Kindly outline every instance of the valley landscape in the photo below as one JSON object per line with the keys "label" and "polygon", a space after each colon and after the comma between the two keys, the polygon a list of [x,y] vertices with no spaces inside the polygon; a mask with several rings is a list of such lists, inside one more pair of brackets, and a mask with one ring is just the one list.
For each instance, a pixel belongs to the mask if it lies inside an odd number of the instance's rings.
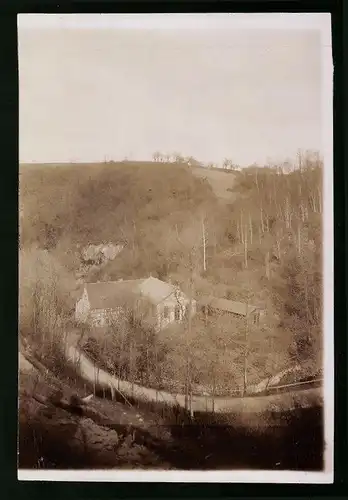
{"label": "valley landscape", "polygon": [[[56,386],[68,385],[70,393],[80,387],[80,396],[101,394],[97,384],[85,380],[64,358],[64,344],[74,337],[82,350],[103,369],[115,373],[120,379],[159,391],[156,401],[138,402],[134,394],[117,391],[115,396],[128,412],[135,407],[140,415],[142,405],[157,418],[165,412],[169,414],[158,427],[173,426],[185,434],[208,428],[212,434],[228,427],[233,434],[233,410],[222,418],[232,421],[217,425],[219,398],[251,395],[261,383],[259,391],[267,397],[262,382],[285,370],[276,386],[285,386],[282,392],[309,389],[315,394],[301,407],[301,401],[288,403],[278,394],[278,412],[303,421],[296,413],[317,412],[318,429],[312,437],[320,448],[322,441],[321,391],[322,369],[321,294],[321,187],[322,167],[317,155],[301,157],[302,164],[287,172],[280,166],[276,168],[255,167],[235,172],[218,171],[222,185],[226,185],[225,178],[234,179],[231,200],[216,195],[206,176],[196,175],[189,165],[172,163],[116,163],[81,165],[49,165],[20,166],[20,201],[23,213],[20,236],[21,314],[20,333],[27,347],[22,349],[25,358],[27,350],[51,372],[54,384],[48,383],[40,370],[34,369],[40,384],[49,392]],[[150,275],[165,282],[174,283],[187,293],[193,283],[195,300],[210,295],[244,303],[256,303],[266,312],[258,325],[218,312],[207,316],[199,309],[189,322],[172,324],[157,333],[142,326],[116,321],[103,328],[80,324],[75,317],[75,304],[85,283],[136,280]],[[194,399],[199,395],[216,399],[209,404],[208,423],[200,424],[201,411],[192,412],[184,399],[177,418],[173,407],[160,400],[162,391],[185,394],[185,389]],[[269,431],[261,421],[271,422],[271,417],[257,413],[257,419],[248,408],[236,410],[241,415],[237,433],[258,432],[262,441]],[[123,248],[113,259],[84,261],[83,248],[108,243]],[[24,399],[29,397],[33,374],[23,382]],[[288,432],[278,416],[275,425],[279,432]],[[180,419],[187,420],[187,431],[181,431]],[[320,465],[320,453],[312,464]],[[154,419],[145,413],[141,420]],[[309,381],[306,387],[295,384]],[[171,447],[164,438],[163,447]],[[206,241],[202,236],[202,220]]]}
{"label": "valley landscape", "polygon": [[332,462],[329,424],[333,414],[323,387],[330,381],[330,305],[324,309],[324,292],[330,300],[331,228],[323,212],[330,214],[330,153],[323,143],[323,53],[331,48],[323,39],[324,25],[301,26],[301,16],[249,18],[240,23],[234,15],[196,14],[148,15],[22,15],[18,19],[19,103],[19,310],[18,475],[25,478],[54,480],[56,471],[74,474],[87,481],[106,473],[111,481],[136,480],[138,470],[146,482],[155,470],[158,478],[196,479],[213,480],[214,471],[225,471],[224,481],[256,480],[308,482],[312,477],[325,481]]}

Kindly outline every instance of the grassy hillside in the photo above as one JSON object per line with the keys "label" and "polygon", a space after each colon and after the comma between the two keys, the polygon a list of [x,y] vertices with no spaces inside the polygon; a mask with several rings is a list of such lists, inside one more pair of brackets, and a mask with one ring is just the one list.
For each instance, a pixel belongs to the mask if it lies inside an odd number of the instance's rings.
{"label": "grassy hillside", "polygon": [[203,167],[193,167],[192,171],[195,176],[199,178],[206,179],[212,187],[213,191],[217,197],[225,201],[230,202],[234,199],[233,195],[234,191],[234,186],[236,181],[240,175],[240,172],[236,171],[215,168]]}

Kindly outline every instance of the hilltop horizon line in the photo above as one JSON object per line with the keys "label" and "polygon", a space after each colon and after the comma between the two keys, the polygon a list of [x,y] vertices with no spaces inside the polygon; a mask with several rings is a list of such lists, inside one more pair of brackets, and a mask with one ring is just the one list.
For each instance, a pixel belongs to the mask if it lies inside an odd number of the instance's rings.
{"label": "hilltop horizon line", "polygon": [[19,165],[35,164],[38,165],[77,165],[90,164],[127,163],[147,163],[188,164],[188,165],[206,168],[213,168],[227,170],[240,170],[245,168],[256,167],[262,168],[266,167],[285,166],[291,166],[295,167],[299,162],[300,158],[314,157],[319,160],[323,158],[320,150],[304,149],[299,149],[296,155],[293,158],[287,157],[278,160],[270,159],[265,162],[254,162],[243,165],[236,162],[235,164],[231,158],[226,158],[221,162],[207,161],[203,161],[193,156],[183,156],[178,153],[165,153],[155,152],[152,158],[148,159],[137,159],[126,156],[121,159],[110,158],[106,155],[104,159],[94,160],[82,160],[74,159],[62,161],[39,161],[35,160],[23,161],[19,161]]}

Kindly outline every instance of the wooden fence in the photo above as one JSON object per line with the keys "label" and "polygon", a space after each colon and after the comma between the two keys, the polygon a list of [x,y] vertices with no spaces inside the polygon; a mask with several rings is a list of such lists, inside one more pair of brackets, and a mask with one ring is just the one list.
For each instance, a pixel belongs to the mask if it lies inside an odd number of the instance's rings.
{"label": "wooden fence", "polygon": [[140,403],[150,403],[161,404],[171,407],[178,407],[189,411],[192,415],[197,412],[222,413],[237,413],[258,414],[269,411],[278,412],[291,410],[300,407],[309,407],[322,404],[322,379],[311,381],[272,387],[267,389],[266,393],[242,397],[238,395],[226,397],[218,396],[214,397],[190,394],[188,401],[184,394],[176,393],[170,393],[166,391],[145,387],[135,383],[119,379],[99,367],[74,345],[67,345],[66,352],[68,361],[73,364],[79,375],[87,382],[93,385],[94,391],[105,390],[110,391],[113,398],[118,392],[126,400],[134,400]]}

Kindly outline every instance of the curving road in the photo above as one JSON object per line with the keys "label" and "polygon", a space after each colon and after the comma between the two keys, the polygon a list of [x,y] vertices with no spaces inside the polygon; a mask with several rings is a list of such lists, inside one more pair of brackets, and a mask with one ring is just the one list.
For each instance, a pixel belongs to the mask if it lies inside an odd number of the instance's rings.
{"label": "curving road", "polygon": [[[224,397],[192,396],[190,407],[192,413],[201,412],[232,413],[243,415],[248,414],[248,419],[251,414],[259,416],[269,411],[280,412],[291,410],[299,407],[306,408],[322,404],[323,400],[322,387],[317,387],[303,390],[263,396],[235,397],[228,398]],[[179,406],[185,409],[185,394],[176,394],[145,387],[125,380],[121,380],[95,365],[80,349],[71,343],[66,346],[66,355],[69,362],[73,364],[81,377],[99,389],[109,389],[113,393],[119,391],[126,397],[132,398],[142,402],[153,402],[164,403],[170,406]]]}

